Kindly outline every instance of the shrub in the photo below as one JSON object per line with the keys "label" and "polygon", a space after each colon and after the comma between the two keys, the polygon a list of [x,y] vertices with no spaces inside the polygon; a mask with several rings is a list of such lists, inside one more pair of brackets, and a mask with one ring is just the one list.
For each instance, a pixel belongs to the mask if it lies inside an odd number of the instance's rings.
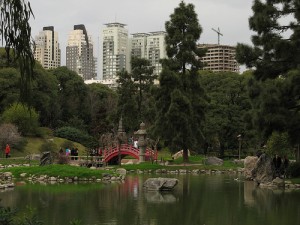
{"label": "shrub", "polygon": [[274,155],[277,154],[281,156],[285,155],[289,152],[291,151],[291,146],[289,142],[289,137],[287,133],[285,132],[286,133],[273,132],[271,136],[268,140],[267,142],[267,146],[266,150],[270,155]]}
{"label": "shrub", "polygon": [[16,103],[14,103],[14,104],[7,108],[3,113],[2,117],[3,121],[7,123],[11,123],[17,126],[18,127],[18,131],[23,135],[27,136],[31,135],[35,136],[37,134],[39,125],[39,116],[37,112],[32,108],[29,108],[28,106]]}
{"label": "shrub", "polygon": [[287,171],[287,176],[293,178],[299,178],[300,176],[300,162],[294,162],[296,163],[292,163],[288,166]]}
{"label": "shrub", "polygon": [[[98,143],[95,138],[94,138],[85,132],[83,132],[73,127],[62,127],[58,129],[54,132],[54,134],[55,136],[63,138],[80,143],[85,146],[91,148],[95,147],[99,144]],[[68,147],[70,147],[69,145]]]}

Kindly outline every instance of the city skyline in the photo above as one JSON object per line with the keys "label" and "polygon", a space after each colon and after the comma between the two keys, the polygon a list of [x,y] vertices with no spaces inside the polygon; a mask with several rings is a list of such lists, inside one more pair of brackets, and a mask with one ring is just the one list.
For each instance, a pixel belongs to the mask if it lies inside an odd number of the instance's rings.
{"label": "city skyline", "polygon": [[[91,0],[84,2],[78,0],[68,1],[57,1],[59,0],[45,1],[31,0],[30,2],[35,18],[30,21],[32,29],[32,36],[38,34],[44,26],[54,26],[56,31],[58,32],[61,49],[61,65],[66,65],[66,50],[68,34],[72,29],[75,24],[84,24],[88,32],[91,36],[95,46],[94,55],[100,61],[99,42],[101,38],[101,32],[106,23],[114,22],[118,22],[126,24],[130,35],[134,33],[146,33],[165,30],[164,25],[174,10],[182,0],[166,0],[162,1],[158,0],[129,0],[125,1],[119,0],[113,0],[104,3],[103,1]],[[186,3],[191,3],[195,5],[195,10],[198,15],[199,22],[203,29],[199,42],[199,44],[215,44],[218,40],[218,36],[211,28],[218,29],[219,27],[222,34],[220,44],[231,45],[236,45],[238,42],[250,44],[251,34],[248,24],[248,19],[252,13],[251,8],[252,0],[230,0],[226,1],[220,0],[185,0]],[[98,61],[98,66],[102,63]],[[98,68],[98,77],[99,75],[99,66]]]}

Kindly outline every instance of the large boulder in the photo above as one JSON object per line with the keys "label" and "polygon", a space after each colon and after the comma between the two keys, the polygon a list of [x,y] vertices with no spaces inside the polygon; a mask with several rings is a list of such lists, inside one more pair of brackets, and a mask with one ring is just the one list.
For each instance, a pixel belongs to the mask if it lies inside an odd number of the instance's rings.
{"label": "large boulder", "polygon": [[209,157],[205,160],[205,164],[208,165],[223,165],[223,160],[219,158],[215,157]]}
{"label": "large boulder", "polygon": [[[172,157],[174,160],[179,158],[182,157],[183,157],[183,150],[181,150],[176,153],[172,155]],[[188,156],[190,156],[190,152],[188,149]]]}
{"label": "large boulder", "polygon": [[264,154],[262,154],[258,159],[254,168],[251,173],[252,173],[252,177],[255,182],[259,185],[261,183],[268,183],[272,181],[275,177],[275,167],[274,167],[272,159],[268,155]]}
{"label": "large boulder", "polygon": [[143,187],[148,190],[161,191],[169,191],[174,189],[174,188],[178,183],[178,179],[172,178],[164,178],[158,177],[160,178],[149,178],[144,182]]}
{"label": "large boulder", "polygon": [[252,171],[255,167],[258,160],[258,157],[256,156],[247,156],[244,160],[244,171],[245,179],[248,180],[252,180]]}

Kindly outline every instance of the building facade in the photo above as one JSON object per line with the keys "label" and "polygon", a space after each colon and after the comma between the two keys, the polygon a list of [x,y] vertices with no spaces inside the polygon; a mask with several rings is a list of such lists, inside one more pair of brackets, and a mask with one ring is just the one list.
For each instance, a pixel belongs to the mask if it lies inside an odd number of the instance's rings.
{"label": "building facade", "polygon": [[75,72],[85,80],[95,79],[97,75],[96,72],[96,59],[93,53],[93,44],[91,36],[87,34],[85,26],[81,24],[77,25],[74,25],[74,30],[70,32],[66,49],[66,67]]}
{"label": "building facade", "polygon": [[116,23],[110,23],[104,24],[107,26],[102,30],[103,44],[103,50],[102,54],[103,58],[103,65],[102,70],[103,76],[103,80],[117,80],[117,73],[123,69],[124,69],[130,72],[130,48],[129,44],[128,31],[125,27],[125,24],[114,22]]}
{"label": "building facade", "polygon": [[226,45],[210,44],[200,44],[202,45],[198,45],[198,47],[203,49],[207,49],[205,56],[201,58],[202,61],[205,65],[203,69],[206,70],[210,70],[214,72],[221,72],[225,71],[234,72],[239,72],[240,70],[239,65],[235,58],[236,52],[236,48],[233,46]]}
{"label": "building facade", "polygon": [[160,62],[161,59],[167,58],[165,40],[166,32],[162,31],[158,31],[160,32],[140,33],[132,34],[131,45],[131,55],[137,57],[144,58],[150,61],[150,65],[153,66],[154,70],[153,72],[155,75],[159,75],[162,69],[162,66]]}
{"label": "building facade", "polygon": [[59,46],[58,33],[54,31],[54,27],[53,26],[49,26],[47,27],[43,27],[43,31],[39,32],[39,35],[35,36],[35,45],[34,56],[35,60],[39,61],[43,67],[43,68],[47,69],[56,68],[60,66],[61,64],[61,51]]}

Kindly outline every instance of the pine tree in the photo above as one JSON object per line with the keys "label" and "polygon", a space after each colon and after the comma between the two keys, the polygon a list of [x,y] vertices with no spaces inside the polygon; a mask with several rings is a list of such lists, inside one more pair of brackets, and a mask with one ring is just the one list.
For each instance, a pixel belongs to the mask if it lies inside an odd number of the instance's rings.
{"label": "pine tree", "polygon": [[196,150],[203,138],[201,129],[204,118],[204,112],[206,101],[204,97],[204,92],[201,87],[198,72],[202,65],[199,59],[205,52],[197,48],[197,42],[202,31],[201,27],[194,9],[194,5],[190,4],[186,4],[182,1],[170,16],[170,21],[167,21],[165,25],[167,34],[166,37],[166,47],[168,58],[163,61],[163,70],[160,76],[160,87],[157,93],[157,104],[158,116],[156,124],[156,131],[173,151],[183,150],[183,158],[186,163],[188,160],[188,150]]}

